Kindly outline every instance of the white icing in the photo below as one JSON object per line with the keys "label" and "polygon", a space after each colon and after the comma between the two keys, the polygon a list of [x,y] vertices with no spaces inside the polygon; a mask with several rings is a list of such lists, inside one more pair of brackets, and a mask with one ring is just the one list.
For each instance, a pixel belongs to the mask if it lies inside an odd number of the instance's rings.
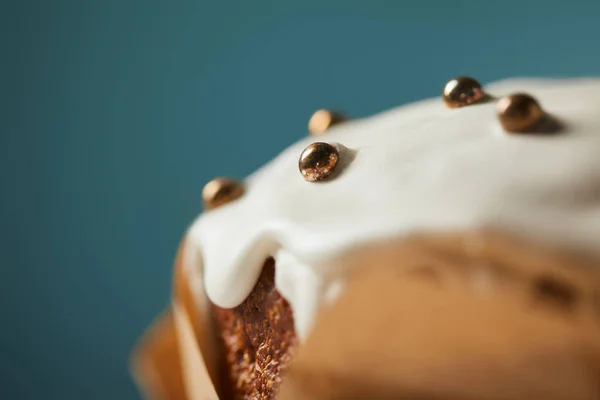
{"label": "white icing", "polygon": [[293,256],[294,255],[281,247],[276,253],[274,257],[276,261],[276,270],[275,283],[277,288],[281,295],[293,305],[298,304],[302,306],[293,306],[294,314],[294,321],[298,337],[302,340],[306,337],[311,327],[313,317],[321,302],[323,293],[323,281],[315,269],[308,265],[304,264]]}
{"label": "white icing", "polygon": [[[276,258],[276,286],[293,307],[298,333],[303,338],[308,332],[316,309],[342,286],[343,277],[327,275],[322,264],[356,245],[423,230],[441,230],[495,226],[560,246],[600,253],[600,79],[556,80],[520,80],[505,81],[485,86],[488,92],[496,97],[524,91],[534,95],[546,110],[564,123],[565,129],[556,135],[511,135],[503,132],[497,119],[495,102],[454,109],[447,109],[439,97],[397,108],[375,116],[338,125],[320,138],[308,137],[294,144],[248,179],[246,194],[238,200],[199,216],[188,233],[202,255],[206,292],[211,301],[222,307],[232,307],[241,303],[250,292],[267,256]],[[305,182],[298,170],[298,159],[303,149],[314,140],[340,144],[342,162],[332,179],[318,183]]]}

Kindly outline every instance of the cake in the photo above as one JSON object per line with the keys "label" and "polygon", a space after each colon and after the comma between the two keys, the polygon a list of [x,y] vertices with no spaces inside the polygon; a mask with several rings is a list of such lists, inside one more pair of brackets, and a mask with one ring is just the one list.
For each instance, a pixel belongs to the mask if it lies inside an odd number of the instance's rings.
{"label": "cake", "polygon": [[159,399],[402,399],[600,399],[600,104],[600,79],[513,79],[482,86],[474,78],[460,77],[447,82],[441,97],[414,103],[355,121],[335,112],[320,110],[310,119],[309,134],[244,181],[218,177],[203,188],[205,210],[191,225],[182,242],[175,265],[172,306],[156,321],[135,350],[133,368],[135,376],[147,397]]}

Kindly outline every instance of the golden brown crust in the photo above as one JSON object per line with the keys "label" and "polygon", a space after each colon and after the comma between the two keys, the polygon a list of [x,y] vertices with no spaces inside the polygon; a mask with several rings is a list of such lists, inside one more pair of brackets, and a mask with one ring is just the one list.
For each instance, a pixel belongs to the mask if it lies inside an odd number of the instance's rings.
{"label": "golden brown crust", "polygon": [[224,346],[230,379],[234,389],[233,400],[270,400],[275,398],[282,374],[291,360],[291,351],[296,342],[296,338],[291,307],[275,288],[274,276],[275,270],[274,260],[269,259],[265,264],[257,283],[248,297],[242,304],[232,309],[223,309],[215,306],[216,316]]}
{"label": "golden brown crust", "polygon": [[600,305],[597,301],[600,290],[600,271],[593,262],[559,254],[492,232],[472,232],[467,234],[430,235],[386,243],[362,249],[336,261],[338,266],[354,268],[343,294],[336,303],[321,313],[308,340],[297,352],[281,389],[281,400],[328,399],[563,399],[600,399]]}

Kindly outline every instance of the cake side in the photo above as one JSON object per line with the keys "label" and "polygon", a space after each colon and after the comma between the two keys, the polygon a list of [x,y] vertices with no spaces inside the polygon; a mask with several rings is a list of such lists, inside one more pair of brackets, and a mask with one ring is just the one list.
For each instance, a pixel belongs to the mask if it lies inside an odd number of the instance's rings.
{"label": "cake side", "polygon": [[498,232],[467,231],[441,233],[394,240],[357,249],[335,260],[333,268],[351,269],[344,291],[333,305],[321,309],[310,337],[299,347],[281,388],[280,400],[405,399],[480,399],[503,400],[544,399],[596,399],[600,397],[600,264],[597,259],[585,259],[557,252],[526,240]]}

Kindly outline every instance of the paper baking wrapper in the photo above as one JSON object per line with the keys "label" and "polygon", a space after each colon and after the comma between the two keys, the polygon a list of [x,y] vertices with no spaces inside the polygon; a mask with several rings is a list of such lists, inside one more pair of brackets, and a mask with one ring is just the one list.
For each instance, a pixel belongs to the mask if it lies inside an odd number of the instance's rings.
{"label": "paper baking wrapper", "polygon": [[[350,271],[343,292],[331,305],[322,309],[306,342],[296,349],[291,367],[286,372],[278,398],[283,400],[340,399],[600,399],[600,266],[597,260],[554,251],[498,232],[474,231],[414,236],[365,246],[335,260],[327,268],[333,273],[339,269]],[[181,263],[187,247],[183,242],[175,271],[174,307],[159,320],[140,343],[133,362],[136,379],[149,398],[174,400],[225,399],[218,375],[223,362],[214,344],[214,327],[205,300],[193,299]]]}

